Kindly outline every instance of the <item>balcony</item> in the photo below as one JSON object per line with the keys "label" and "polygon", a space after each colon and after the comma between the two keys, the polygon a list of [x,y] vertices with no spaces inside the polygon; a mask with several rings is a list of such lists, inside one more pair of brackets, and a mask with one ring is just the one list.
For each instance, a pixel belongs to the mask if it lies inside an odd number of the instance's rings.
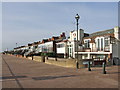
{"label": "balcony", "polygon": [[110,47],[105,47],[104,49],[92,48],[94,49],[88,48],[86,48],[78,49],[78,52],[110,52]]}
{"label": "balcony", "polygon": [[109,47],[105,47],[104,50],[106,52],[110,52],[110,47],[108,46]]}
{"label": "balcony", "polygon": [[86,52],[91,52],[91,48],[84,48],[83,51]]}
{"label": "balcony", "polygon": [[82,49],[78,49],[78,52],[91,52],[91,48],[80,48]]}

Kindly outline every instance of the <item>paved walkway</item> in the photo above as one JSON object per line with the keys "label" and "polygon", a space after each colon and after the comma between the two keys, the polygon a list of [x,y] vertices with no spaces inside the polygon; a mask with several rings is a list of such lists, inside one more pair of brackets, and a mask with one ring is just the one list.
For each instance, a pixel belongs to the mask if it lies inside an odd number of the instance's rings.
{"label": "paved walkway", "polygon": [[87,71],[87,68],[77,70],[72,68],[65,68],[57,66],[47,64],[33,61],[28,59],[15,57],[16,56],[2,55],[3,58],[2,63],[2,70],[3,76],[2,83],[3,88],[118,88],[118,66],[107,67],[107,74],[102,74],[102,68],[92,68],[92,71]]}

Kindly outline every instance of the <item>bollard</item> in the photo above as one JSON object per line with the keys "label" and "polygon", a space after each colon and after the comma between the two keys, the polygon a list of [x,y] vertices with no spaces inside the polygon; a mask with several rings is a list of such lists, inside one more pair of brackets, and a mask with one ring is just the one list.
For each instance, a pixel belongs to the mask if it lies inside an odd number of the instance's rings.
{"label": "bollard", "polygon": [[45,62],[45,56],[42,56],[41,58],[41,62]]}
{"label": "bollard", "polygon": [[90,66],[90,61],[88,61],[88,71],[91,71]]}
{"label": "bollard", "polygon": [[103,64],[103,74],[106,74],[105,66],[106,67],[105,62],[104,61]]}
{"label": "bollard", "polygon": [[76,69],[79,69],[79,64],[77,60],[76,65]]}
{"label": "bollard", "polygon": [[48,61],[48,56],[46,58]]}
{"label": "bollard", "polygon": [[33,59],[33,54],[32,56],[32,61]]}
{"label": "bollard", "polygon": [[57,61],[57,57],[55,57],[55,61]]}

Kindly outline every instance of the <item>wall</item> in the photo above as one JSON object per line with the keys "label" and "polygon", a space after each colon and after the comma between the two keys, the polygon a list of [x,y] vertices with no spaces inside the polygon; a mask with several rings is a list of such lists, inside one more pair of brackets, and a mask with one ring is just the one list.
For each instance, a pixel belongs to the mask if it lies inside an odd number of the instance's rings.
{"label": "wall", "polygon": [[48,42],[41,44],[39,44],[37,50],[38,48],[38,52],[53,52],[53,41],[49,42]]}
{"label": "wall", "polygon": [[65,47],[61,47],[59,48],[57,47],[57,53],[61,53],[65,54],[65,50],[66,46],[64,42],[59,42],[61,43],[57,43],[57,45],[59,44],[63,44],[64,46]]}
{"label": "wall", "polygon": [[[77,30],[74,31],[71,31],[70,34],[70,41],[74,41],[75,39],[73,38],[76,38],[77,41]],[[84,30],[80,29],[79,31],[78,29],[78,40],[82,40],[82,39],[84,36]]]}
{"label": "wall", "polygon": [[[105,43],[104,37],[102,36],[100,37],[96,37],[95,40],[96,44],[96,48],[98,48],[98,38],[99,40],[99,48],[100,50],[98,51],[104,51]],[[101,40],[102,38],[103,42],[101,44]]]}
{"label": "wall", "polygon": [[[47,58],[49,59],[44,61],[46,62],[44,63],[49,64],[60,66],[63,67],[76,68],[76,60],[74,59],[63,59],[57,58],[57,61],[55,61],[55,58]],[[41,62],[41,57],[39,56],[34,56],[33,59],[34,61]],[[81,68],[85,67],[85,66],[81,64],[82,63],[81,61],[79,66]],[[33,58],[29,57],[27,58],[31,60]]]}
{"label": "wall", "polygon": [[118,43],[118,56],[120,60],[120,40]]}
{"label": "wall", "polygon": [[[75,57],[74,51],[75,52],[75,44],[76,42],[75,41],[72,41],[67,43],[68,46],[68,49],[67,50],[68,50],[68,55],[69,57],[73,57],[74,58]],[[70,53],[70,49],[71,49],[71,53]],[[70,47],[71,46],[71,47]],[[69,49],[69,50],[68,49]]]}
{"label": "wall", "polygon": [[120,41],[119,41],[115,44],[113,44],[113,49],[112,47],[113,52],[112,50],[113,56],[114,57],[119,57],[120,59]]}
{"label": "wall", "polygon": [[118,26],[117,25],[114,29],[114,34],[116,39],[120,39],[120,30]]}
{"label": "wall", "polygon": [[[46,64],[50,64],[59,66],[63,67],[76,68],[76,60],[74,59],[68,59],[70,60],[66,59],[67,60],[63,61],[57,60],[59,61],[51,60],[46,60],[45,62]],[[81,63],[83,62],[78,62],[80,63],[79,68],[84,68],[86,66]]]}
{"label": "wall", "polygon": [[39,56],[33,56],[33,60],[36,61],[41,62],[41,57]]}

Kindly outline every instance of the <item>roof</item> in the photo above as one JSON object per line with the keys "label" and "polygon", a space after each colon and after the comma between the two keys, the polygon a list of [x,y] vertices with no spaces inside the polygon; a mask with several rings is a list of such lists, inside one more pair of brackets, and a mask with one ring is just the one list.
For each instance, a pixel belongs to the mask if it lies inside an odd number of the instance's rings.
{"label": "roof", "polygon": [[69,39],[64,39],[66,40],[63,40],[57,43],[65,42],[69,41],[67,40]]}
{"label": "roof", "polygon": [[32,46],[32,43],[29,43],[28,46]]}
{"label": "roof", "polygon": [[88,37],[84,37],[84,39],[95,37],[100,36],[108,35],[113,36],[114,34],[114,29],[110,29],[108,30],[100,31],[90,34]]}
{"label": "roof", "polygon": [[13,49],[18,49],[26,47],[27,46],[20,46]]}
{"label": "roof", "polygon": [[114,29],[110,29],[108,30],[100,31],[90,34],[90,36],[92,36],[103,35],[107,34],[114,33]]}

